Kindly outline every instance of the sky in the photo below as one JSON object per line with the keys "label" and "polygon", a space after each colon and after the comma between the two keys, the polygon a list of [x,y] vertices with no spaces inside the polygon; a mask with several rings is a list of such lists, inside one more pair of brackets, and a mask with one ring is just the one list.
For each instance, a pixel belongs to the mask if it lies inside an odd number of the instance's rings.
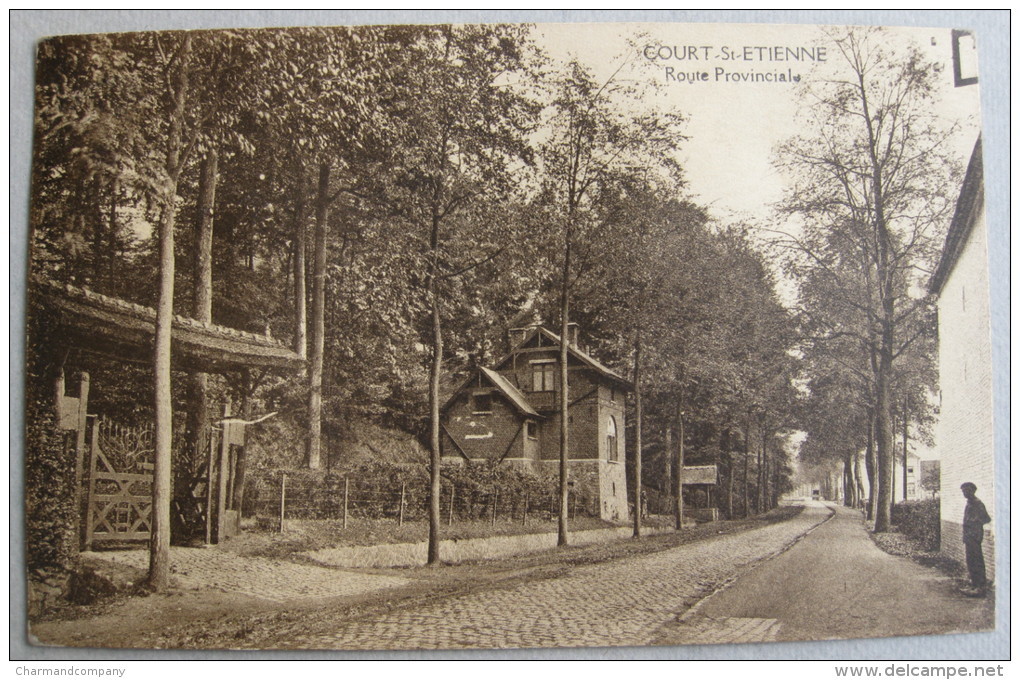
{"label": "sky", "polygon": [[[725,221],[765,217],[768,207],[782,198],[785,180],[772,165],[774,147],[797,132],[801,84],[846,75],[839,53],[818,26],[806,25],[733,24],[649,24],[539,24],[534,32],[538,43],[555,59],[575,58],[593,68],[597,76],[608,79],[623,61],[627,63],[617,76],[659,87],[632,106],[654,106],[688,115],[686,137],[677,150],[686,167],[689,192],[718,219]],[[901,49],[913,42],[941,67],[939,81],[943,103],[938,112],[948,122],[960,122],[961,130],[953,142],[962,164],[968,158],[979,128],[979,94],[977,86],[957,88],[953,84],[950,29],[887,28],[887,46]],[[802,77],[800,82],[748,82],[738,79],[753,73]]]}
{"label": "sky", "polygon": [[[771,207],[782,199],[787,180],[773,165],[775,147],[798,132],[798,122],[806,107],[801,96],[802,84],[847,77],[848,70],[832,40],[816,25],[669,24],[541,24],[536,27],[536,41],[555,60],[575,58],[591,67],[600,79],[608,79],[624,64],[617,77],[652,85],[641,101],[624,103],[637,111],[650,106],[687,115],[686,140],[681,142],[677,152],[684,163],[690,195],[722,223],[745,221],[753,224],[775,219]],[[978,86],[954,87],[951,34],[948,28],[886,28],[886,46],[898,51],[915,44],[939,69],[939,117],[948,125],[959,124],[959,132],[952,138],[953,150],[962,165],[967,162],[980,127]],[[789,305],[795,304],[795,287],[778,272],[780,297]],[[912,436],[911,449],[923,458],[937,457],[934,451]],[[743,74],[770,74],[770,82],[746,82]],[[800,82],[778,82],[782,75],[800,77]],[[794,449],[801,442],[802,434],[789,442]],[[976,57],[963,51],[976,65]],[[789,223],[782,228],[796,230]]]}

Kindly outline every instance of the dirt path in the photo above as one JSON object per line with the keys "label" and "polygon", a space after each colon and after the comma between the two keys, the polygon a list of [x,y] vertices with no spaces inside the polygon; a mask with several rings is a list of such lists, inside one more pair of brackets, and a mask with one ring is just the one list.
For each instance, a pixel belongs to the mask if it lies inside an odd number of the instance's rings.
{"label": "dirt path", "polygon": [[956,580],[906,559],[885,553],[869,539],[859,512],[836,506],[833,520],[823,523],[786,552],[763,563],[702,603],[684,621],[665,630],[657,642],[662,644],[815,640],[938,634],[994,629],[994,602],[965,597],[956,590]]}

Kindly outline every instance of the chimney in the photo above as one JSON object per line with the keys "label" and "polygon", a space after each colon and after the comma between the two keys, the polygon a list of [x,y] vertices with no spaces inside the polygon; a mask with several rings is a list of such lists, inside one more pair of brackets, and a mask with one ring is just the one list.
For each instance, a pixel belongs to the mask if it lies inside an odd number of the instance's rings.
{"label": "chimney", "polygon": [[578,346],[579,324],[575,322],[568,322],[567,329],[568,339],[568,345],[577,348]]}
{"label": "chimney", "polygon": [[508,340],[510,348],[511,350],[521,344],[527,337],[530,331],[533,330],[534,326],[527,326],[529,327],[512,328],[508,330]]}

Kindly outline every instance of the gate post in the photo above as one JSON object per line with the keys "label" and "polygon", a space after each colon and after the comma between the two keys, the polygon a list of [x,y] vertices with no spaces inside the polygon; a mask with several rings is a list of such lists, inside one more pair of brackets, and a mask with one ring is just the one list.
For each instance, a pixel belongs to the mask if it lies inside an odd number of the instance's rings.
{"label": "gate post", "polygon": [[95,491],[97,458],[99,453],[98,435],[99,425],[99,418],[93,418],[92,423],[92,429],[90,435],[90,469],[86,509],[86,520],[84,549],[89,552],[92,548],[94,523],[93,520],[93,511]]}
{"label": "gate post", "polygon": [[208,451],[206,471],[206,492],[205,515],[205,544],[208,545],[212,544],[212,509],[214,493],[213,492],[213,473],[216,444],[216,430],[210,429],[209,436],[207,441]]}
{"label": "gate post", "polygon": [[75,468],[74,497],[76,540],[80,545],[83,540],[82,517],[88,522],[88,506],[85,500],[82,487],[84,472],[84,455],[86,440],[87,416],[87,406],[90,384],[90,375],[86,372],[82,372],[80,385],[75,448]]}
{"label": "gate post", "polygon": [[225,517],[229,463],[230,439],[228,429],[231,425],[225,421],[230,417],[231,405],[229,399],[223,409],[223,417],[221,433],[220,447],[216,525],[217,529],[216,542],[220,544],[223,540],[226,524]]}

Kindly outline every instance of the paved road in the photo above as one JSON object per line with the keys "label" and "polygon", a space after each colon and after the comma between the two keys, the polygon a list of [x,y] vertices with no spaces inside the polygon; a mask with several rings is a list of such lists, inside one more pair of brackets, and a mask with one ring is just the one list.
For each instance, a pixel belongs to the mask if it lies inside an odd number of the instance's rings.
{"label": "paved road", "polygon": [[[407,649],[624,646],[649,644],[655,640],[664,624],[674,620],[697,600],[766,557],[778,553],[832,514],[829,510],[817,504],[791,520],[739,534],[722,536],[660,552],[576,569],[564,577],[533,581],[507,588],[454,596],[427,606],[394,610],[338,623],[332,621],[327,628],[278,641],[280,648],[329,649]],[[756,631],[763,623],[740,624]]]}
{"label": "paved road", "polygon": [[863,528],[860,514],[839,506],[833,519],[819,526],[789,550],[755,568],[728,587],[696,606],[680,625],[668,626],[655,641],[662,644],[679,644],[781,640],[809,640],[964,632],[992,629],[995,609],[991,601],[966,598],[956,591],[956,581],[904,558],[889,555],[875,546]]}

